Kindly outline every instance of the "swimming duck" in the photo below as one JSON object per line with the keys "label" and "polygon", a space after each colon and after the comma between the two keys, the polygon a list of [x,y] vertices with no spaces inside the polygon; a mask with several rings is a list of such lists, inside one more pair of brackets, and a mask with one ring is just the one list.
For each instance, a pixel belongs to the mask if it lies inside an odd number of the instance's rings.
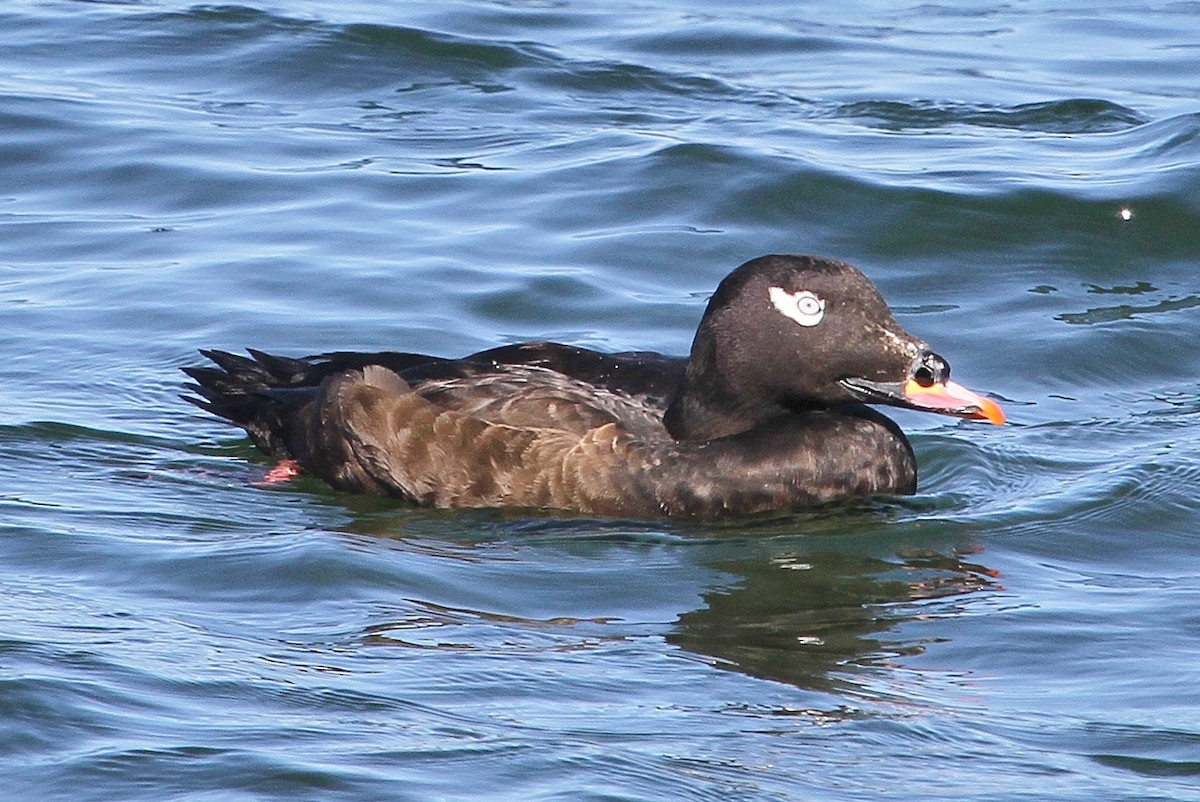
{"label": "swimming duck", "polygon": [[366,353],[334,352],[295,360],[249,349],[249,357],[213,350],[201,351],[215,366],[185,368],[196,405],[246,430],[260,450],[341,490],[390,496],[428,507],[510,507],[552,509],[597,516],[727,516],[806,507],[848,497],[915,493],[917,468],[911,445],[896,423],[865,404],[883,404],[1004,423],[999,405],[951,381],[949,363],[899,326],[877,289],[863,273],[845,262],[803,255],[767,255],[740,265],[721,282],[706,307],[687,359],[648,352],[603,353],[548,341],[509,345],[454,359],[399,352]]}

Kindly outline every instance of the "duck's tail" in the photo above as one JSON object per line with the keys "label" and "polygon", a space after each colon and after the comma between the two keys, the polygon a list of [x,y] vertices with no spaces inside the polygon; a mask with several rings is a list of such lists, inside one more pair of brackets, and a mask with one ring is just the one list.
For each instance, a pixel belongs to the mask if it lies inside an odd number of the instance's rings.
{"label": "duck's tail", "polygon": [[359,353],[355,352],[334,352],[301,358],[280,357],[254,349],[247,349],[249,357],[218,350],[201,350],[200,354],[216,365],[187,367],[181,369],[193,380],[184,387],[195,395],[180,396],[189,402],[245,430],[258,448],[276,459],[295,457],[288,445],[289,433],[298,412],[315,397],[320,386],[327,378],[351,370],[359,370],[369,365],[379,365],[398,373],[417,368],[432,368],[448,360],[423,354],[400,352]]}
{"label": "duck's tail", "polygon": [[245,430],[257,447],[272,457],[283,459],[291,456],[287,444],[287,431],[296,411],[310,401],[315,394],[318,381],[314,381],[314,365],[309,361],[275,356],[248,348],[249,357],[217,350],[200,350],[201,354],[216,365],[188,367],[181,369],[193,380],[184,387],[195,395],[180,396],[185,400]]}

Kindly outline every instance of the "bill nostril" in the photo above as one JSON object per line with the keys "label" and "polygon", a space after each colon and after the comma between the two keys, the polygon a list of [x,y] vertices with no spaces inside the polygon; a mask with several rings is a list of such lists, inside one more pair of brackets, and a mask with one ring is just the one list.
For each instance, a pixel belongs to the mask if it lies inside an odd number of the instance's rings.
{"label": "bill nostril", "polygon": [[934,384],[944,384],[950,378],[950,366],[945,359],[932,352],[927,352],[922,355],[920,363],[914,372],[913,377],[921,386],[928,387]]}

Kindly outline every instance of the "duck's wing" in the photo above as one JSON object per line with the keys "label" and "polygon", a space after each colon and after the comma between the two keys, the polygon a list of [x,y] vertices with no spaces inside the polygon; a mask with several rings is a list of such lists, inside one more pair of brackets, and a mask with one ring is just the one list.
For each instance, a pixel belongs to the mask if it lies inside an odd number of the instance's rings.
{"label": "duck's wing", "polygon": [[217,350],[201,351],[214,365],[183,368],[193,381],[185,386],[194,394],[185,400],[246,430],[259,449],[279,459],[290,455],[288,432],[297,413],[313,401],[324,383],[340,375],[378,366],[402,377],[405,388],[448,410],[477,415],[487,422],[518,426],[540,426],[580,432],[612,422],[644,434],[661,429],[661,415],[683,376],[683,360],[654,353],[632,352],[609,354],[553,343],[541,342],[499,347],[454,360],[408,352],[332,352],[301,358],[280,357],[249,348],[249,357]]}
{"label": "duck's wing", "polygon": [[611,354],[550,342],[534,342],[498,347],[453,360],[394,353],[363,354],[345,353],[320,355],[305,377],[328,376],[372,365],[382,366],[398,374],[407,386],[431,402],[452,411],[475,416],[492,423],[523,427],[557,428],[581,434],[611,422],[642,436],[653,436],[662,430],[662,417],[683,376],[685,360],[652,352],[626,352]]}
{"label": "duck's wing", "polygon": [[624,442],[633,439],[613,422],[580,434],[557,426],[521,426],[503,423],[429,399],[392,371],[372,365],[333,376],[321,385],[313,402],[299,412],[290,433],[289,448],[307,470],[338,489],[400,497],[420,505],[440,507],[536,507],[612,513],[595,505],[591,499],[621,500],[632,508],[645,507],[629,498],[636,489],[627,463],[613,448],[615,434]]}
{"label": "duck's wing", "polygon": [[662,420],[664,406],[658,398],[643,394],[635,395],[601,384],[593,384],[538,365],[514,364],[495,365],[464,361],[440,365],[436,371],[420,370],[416,376],[408,372],[398,374],[413,392],[443,409],[478,418],[486,422],[516,427],[557,429],[579,434],[612,423],[640,437],[665,436]]}

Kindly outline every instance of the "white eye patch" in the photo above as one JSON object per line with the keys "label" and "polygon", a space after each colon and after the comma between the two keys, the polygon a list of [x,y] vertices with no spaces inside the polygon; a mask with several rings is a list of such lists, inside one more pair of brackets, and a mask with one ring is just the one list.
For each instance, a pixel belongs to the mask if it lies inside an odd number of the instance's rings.
{"label": "white eye patch", "polygon": [[802,326],[809,327],[819,324],[824,317],[825,301],[812,292],[807,290],[790,293],[779,287],[770,287],[769,292],[770,300],[776,309],[782,314]]}

